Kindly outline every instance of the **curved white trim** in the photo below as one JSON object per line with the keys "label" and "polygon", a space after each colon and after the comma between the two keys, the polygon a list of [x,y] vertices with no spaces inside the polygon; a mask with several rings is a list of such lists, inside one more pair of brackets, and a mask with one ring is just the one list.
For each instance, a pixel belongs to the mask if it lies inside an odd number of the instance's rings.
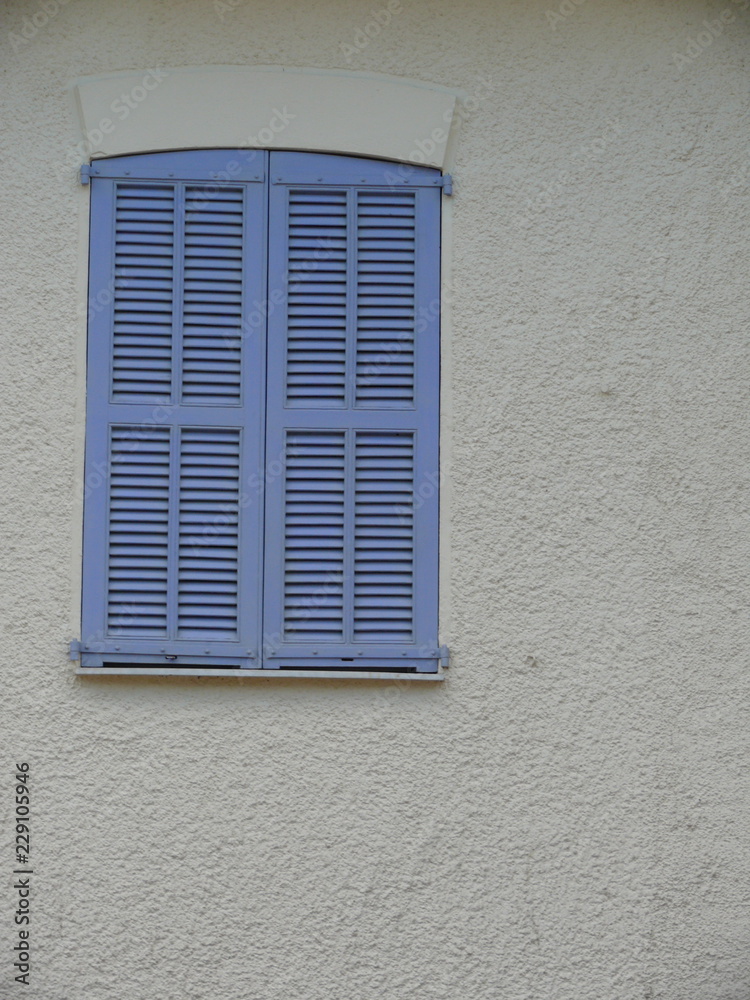
{"label": "curved white trim", "polygon": [[259,147],[347,153],[424,164],[446,170],[448,150],[455,147],[451,130],[455,130],[457,91],[389,76],[351,72],[273,67],[211,66],[130,71],[78,80],[74,88],[84,146],[90,158],[170,149]]}

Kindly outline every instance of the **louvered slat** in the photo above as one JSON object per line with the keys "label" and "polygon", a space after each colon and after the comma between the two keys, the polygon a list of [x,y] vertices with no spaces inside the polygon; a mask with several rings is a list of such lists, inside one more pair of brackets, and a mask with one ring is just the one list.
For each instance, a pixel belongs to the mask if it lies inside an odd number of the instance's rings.
{"label": "louvered slat", "polygon": [[170,430],[166,428],[149,429],[136,426],[114,426],[111,431],[109,461],[109,500],[107,624],[109,635],[134,637],[163,636],[167,633],[168,548],[170,459]]}
{"label": "louvered slat", "polygon": [[354,582],[353,628],[355,641],[408,642],[413,638],[414,513],[413,506],[414,471],[414,433],[396,432],[357,432],[355,447]]}
{"label": "louvered slat", "polygon": [[357,272],[356,405],[366,407],[410,407],[414,401],[415,258],[416,236],[415,194],[411,191],[383,192],[361,191],[357,199]]}
{"label": "louvered slat", "polygon": [[240,482],[240,429],[182,428],[180,443],[178,573],[178,604],[177,617],[178,637],[192,639],[231,639],[236,636],[238,627],[239,492]]}
{"label": "louvered slat", "polygon": [[120,183],[116,187],[115,217],[113,353],[112,358],[112,398],[117,401],[164,403],[170,398],[172,374],[173,296],[175,220],[175,193],[172,185],[151,186]]}
{"label": "louvered slat", "polygon": [[343,406],[346,400],[347,240],[347,192],[315,190],[292,190],[289,194],[288,235],[288,334],[286,364],[286,396],[288,405],[311,407]]}
{"label": "louvered slat", "polygon": [[238,404],[240,400],[241,377],[243,244],[244,234],[244,196],[241,188],[227,188],[187,186],[185,195],[182,363],[182,399],[184,403],[222,405]]}
{"label": "louvered slat", "polygon": [[345,456],[345,433],[341,431],[290,431],[287,436],[284,510],[284,627],[286,638],[295,641],[334,641],[343,639],[343,613]]}

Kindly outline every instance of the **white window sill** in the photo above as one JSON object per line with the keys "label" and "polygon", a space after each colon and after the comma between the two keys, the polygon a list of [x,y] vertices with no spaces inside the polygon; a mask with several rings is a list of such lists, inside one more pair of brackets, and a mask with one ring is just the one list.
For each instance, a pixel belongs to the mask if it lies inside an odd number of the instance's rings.
{"label": "white window sill", "polygon": [[371,680],[382,681],[443,681],[445,676],[442,669],[432,673],[325,670],[285,670],[221,668],[162,666],[145,667],[121,665],[111,666],[79,667],[75,670],[78,676],[162,676],[185,677],[231,677],[244,679],[261,678],[268,680],[290,678],[301,679]]}

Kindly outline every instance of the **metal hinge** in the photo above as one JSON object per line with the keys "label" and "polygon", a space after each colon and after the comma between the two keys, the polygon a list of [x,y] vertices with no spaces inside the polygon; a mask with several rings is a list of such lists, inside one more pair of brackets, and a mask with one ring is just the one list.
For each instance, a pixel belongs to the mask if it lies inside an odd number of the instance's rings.
{"label": "metal hinge", "polygon": [[440,665],[446,670],[450,665],[450,649],[445,645],[439,646],[438,652],[440,659]]}
{"label": "metal hinge", "polygon": [[451,173],[444,173],[441,178],[440,182],[443,192],[446,196],[451,196],[453,193],[453,179]]}
{"label": "metal hinge", "polygon": [[91,168],[90,164],[83,164],[80,168],[79,174],[80,180],[81,185],[88,185],[90,182],[91,172]]}
{"label": "metal hinge", "polygon": [[80,640],[75,639],[70,641],[69,648],[69,659],[74,660],[80,659],[81,653],[81,644]]}

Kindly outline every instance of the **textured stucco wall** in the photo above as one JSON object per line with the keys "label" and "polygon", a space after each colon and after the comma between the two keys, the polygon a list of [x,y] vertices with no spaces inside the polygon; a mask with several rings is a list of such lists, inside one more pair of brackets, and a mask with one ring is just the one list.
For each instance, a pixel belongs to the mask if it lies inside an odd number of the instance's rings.
{"label": "textured stucco wall", "polygon": [[[731,0],[460,1],[407,0],[382,33],[362,46],[373,0],[244,0],[216,5],[209,0],[70,0],[24,44],[16,41],[38,3],[7,0],[1,7],[4,243],[0,249],[3,367],[0,425],[5,450],[0,501],[4,513],[2,771],[0,997],[22,995],[11,973],[10,773],[14,758],[31,761],[34,799],[33,996],[53,1000],[405,1000],[658,1000],[744,1000],[750,991],[747,598],[747,413],[748,51],[750,12]],[[451,206],[446,364],[446,481],[443,628],[455,661],[444,685],[79,679],[65,658],[64,642],[76,633],[83,341],[81,247],[85,241],[87,191],[74,183],[68,150],[77,137],[68,86],[77,75],[205,63],[313,66],[381,72],[459,88],[475,98],[456,151],[457,192]]]}

